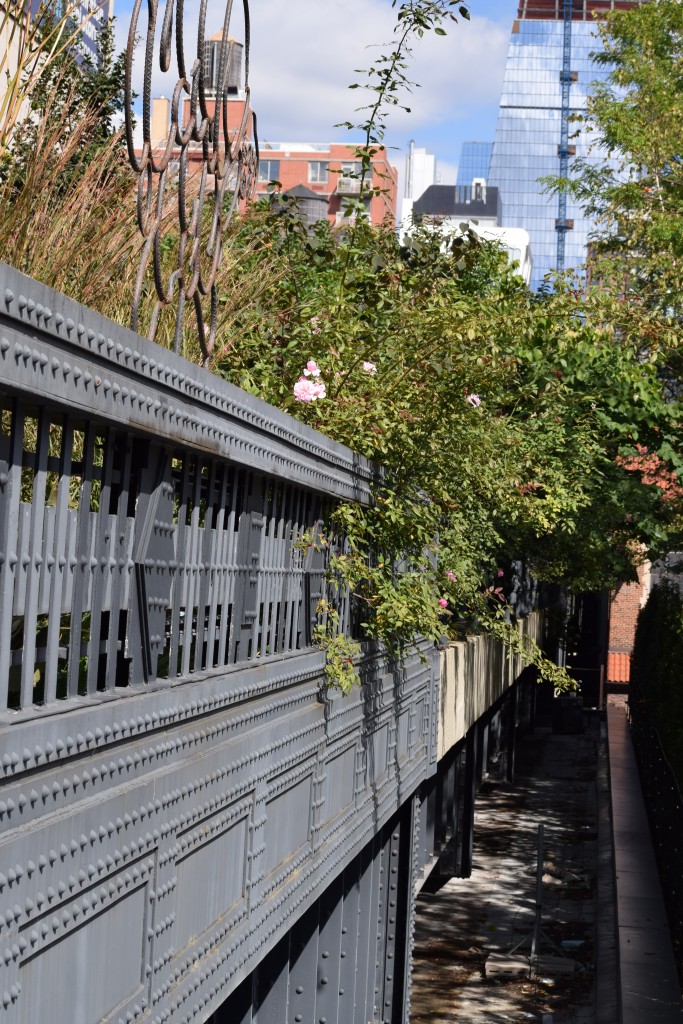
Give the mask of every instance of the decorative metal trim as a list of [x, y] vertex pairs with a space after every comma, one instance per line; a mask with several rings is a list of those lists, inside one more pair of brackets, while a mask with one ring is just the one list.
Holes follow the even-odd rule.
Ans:
[[[239, 203], [254, 194], [258, 163], [256, 116], [250, 106], [249, 65], [250, 27], [248, 0], [243, 0], [245, 32], [244, 51], [245, 82], [243, 115], [238, 129], [230, 136], [228, 124], [228, 78], [235, 45], [228, 35], [234, 0], [227, 0], [219, 62], [219, 81], [213, 114], [207, 101], [204, 74], [205, 26], [208, 0], [200, 0], [196, 55], [188, 70], [185, 55], [183, 0], [167, 0], [162, 23], [158, 57], [160, 71], [167, 72], [171, 63], [173, 24], [175, 19], [177, 79], [171, 102], [171, 122], [166, 140], [152, 144], [151, 131], [152, 72], [155, 61], [155, 38], [159, 0], [147, 0], [148, 21], [144, 47], [144, 80], [142, 100], [143, 146], [139, 154], [134, 145], [133, 66], [143, 0], [135, 0], [127, 44], [125, 86], [125, 123], [129, 161], [138, 178], [137, 223], [144, 239], [132, 305], [131, 328], [137, 331], [147, 269], [151, 258], [156, 296], [147, 336], [154, 341], [162, 312], [167, 306], [176, 305], [174, 351], [180, 351], [185, 303], [193, 303], [203, 361], [206, 366], [214, 349], [217, 324], [217, 297], [216, 278], [222, 257], [224, 232]], [[177, 190], [178, 267], [165, 280], [162, 262], [162, 241], [167, 231], [169, 194]], [[201, 151], [201, 169], [192, 172], [190, 168], [190, 155]], [[189, 97], [189, 121], [182, 124], [183, 98]], [[177, 182], [168, 187], [177, 161]]]
[[381, 467], [223, 379], [150, 342], [0, 262], [0, 313], [4, 326], [0, 342], [0, 387], [17, 396], [43, 394], [62, 409], [119, 425], [154, 438], [192, 448], [344, 500], [371, 503], [373, 483], [381, 479]]

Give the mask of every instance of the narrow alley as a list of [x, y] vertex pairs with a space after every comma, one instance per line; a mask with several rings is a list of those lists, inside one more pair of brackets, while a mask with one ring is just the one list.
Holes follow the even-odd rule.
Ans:
[[[598, 944], [599, 856], [598, 818], [606, 790], [606, 747], [603, 724], [596, 713], [585, 713], [583, 734], [555, 736], [544, 719], [519, 743], [515, 783], [485, 781], [476, 801], [474, 867], [471, 879], [451, 879], [436, 893], [422, 892], [418, 900], [412, 997], [412, 1024], [446, 1024], [463, 1021], [473, 1024], [532, 1021], [556, 1024], [595, 1024]], [[529, 954], [534, 923], [538, 833], [540, 823], [545, 827], [542, 887], [542, 936], [538, 952], [541, 957], [566, 958], [565, 973], [540, 970], [535, 978], [513, 972], [515, 960]], [[607, 957], [601, 972], [601, 986], [609, 985]], [[504, 956], [521, 941], [517, 954], [508, 959]], [[616, 998], [616, 973], [612, 985]]]

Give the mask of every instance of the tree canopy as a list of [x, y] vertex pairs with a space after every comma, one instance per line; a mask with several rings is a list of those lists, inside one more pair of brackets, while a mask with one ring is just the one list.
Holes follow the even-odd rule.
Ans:
[[591, 240], [593, 275], [622, 294], [634, 306], [678, 320], [683, 312], [683, 65], [680, 54], [683, 41], [683, 7], [675, 0], [652, 0], [612, 14], [599, 27], [603, 47], [593, 58], [610, 72], [605, 81], [593, 84], [584, 121], [603, 160], [575, 160], [569, 181], [560, 184], [570, 189], [597, 223]]
[[231, 245], [247, 253], [241, 272], [257, 275], [260, 262], [272, 276], [255, 304], [234, 315], [229, 343], [219, 355], [216, 368], [228, 378], [383, 464], [386, 476], [374, 508], [365, 512], [348, 505], [337, 516], [353, 542], [351, 552], [337, 557], [336, 565], [372, 609], [368, 631], [384, 639], [470, 628], [473, 622], [493, 622], [513, 561], [524, 561], [537, 578], [589, 590], [630, 578], [642, 550], [666, 550], [680, 534], [680, 489], [677, 483], [681, 427], [676, 406], [663, 393], [658, 360], [642, 360], [639, 340], [617, 327], [624, 303], [606, 292], [583, 293], [564, 281], [543, 297], [530, 294], [498, 248], [467, 231], [444, 248], [441, 235], [420, 228], [401, 246], [391, 226], [380, 230], [360, 221], [354, 230], [337, 236], [325, 222], [308, 235], [294, 211], [273, 213], [264, 204], [237, 226]]

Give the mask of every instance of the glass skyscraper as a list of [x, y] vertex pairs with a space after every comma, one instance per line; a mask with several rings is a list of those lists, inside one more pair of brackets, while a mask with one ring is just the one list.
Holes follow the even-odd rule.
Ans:
[[483, 178], [488, 181], [490, 164], [493, 146], [492, 142], [464, 142], [461, 148], [456, 181], [456, 186], [471, 186], [473, 178]]
[[533, 261], [532, 290], [541, 286], [545, 274], [554, 269], [572, 269], [584, 262], [590, 224], [579, 206], [569, 198], [545, 194], [539, 178], [564, 174], [576, 156], [602, 162], [604, 155], [589, 152], [590, 136], [579, 124], [571, 123], [571, 115], [584, 112], [591, 83], [606, 76], [607, 70], [596, 65], [588, 55], [600, 47], [594, 16], [609, 10], [627, 8], [639, 0], [519, 0], [518, 17], [513, 26], [488, 180], [501, 194], [504, 226], [525, 228], [529, 234]]

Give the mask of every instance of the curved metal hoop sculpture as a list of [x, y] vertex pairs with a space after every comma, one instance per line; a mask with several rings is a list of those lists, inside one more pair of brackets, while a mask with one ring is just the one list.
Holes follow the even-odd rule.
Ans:
[[[148, 335], [154, 341], [162, 310], [174, 303], [176, 314], [174, 349], [180, 351], [184, 310], [187, 302], [193, 302], [203, 362], [207, 363], [214, 349], [217, 321], [216, 274], [222, 258], [223, 233], [240, 201], [253, 194], [258, 164], [256, 117], [250, 107], [249, 66], [250, 26], [248, 0], [243, 0], [245, 33], [244, 50], [245, 88], [244, 106], [240, 126], [230, 134], [228, 123], [228, 80], [234, 44], [228, 37], [234, 0], [227, 0], [219, 56], [218, 85], [213, 113], [208, 105], [204, 79], [205, 24], [208, 0], [200, 1], [196, 51], [188, 71], [185, 54], [183, 0], [166, 0], [160, 36], [159, 67], [163, 73], [170, 68], [174, 20], [178, 79], [171, 100], [171, 120], [166, 139], [153, 145], [151, 135], [152, 72], [155, 59], [155, 40], [160, 0], [147, 0], [147, 31], [144, 43], [144, 80], [142, 102], [143, 151], [136, 153], [133, 136], [133, 60], [143, 0], [135, 0], [129, 33], [126, 60], [126, 131], [129, 161], [138, 175], [137, 221], [144, 240], [132, 306], [131, 327], [137, 330], [146, 271], [152, 259], [155, 298]], [[165, 280], [162, 264], [162, 242], [167, 214], [167, 189], [172, 176], [177, 196], [177, 267]], [[208, 298], [208, 318], [202, 302]], [[190, 173], [191, 163], [201, 165], [195, 170]], [[190, 114], [183, 119], [183, 104]]]

